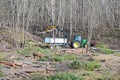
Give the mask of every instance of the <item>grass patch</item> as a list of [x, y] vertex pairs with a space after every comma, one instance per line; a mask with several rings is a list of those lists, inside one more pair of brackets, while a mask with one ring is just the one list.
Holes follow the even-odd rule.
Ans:
[[4, 57], [0, 57], [0, 60], [4, 61], [8, 61], [8, 59]]
[[70, 65], [71, 68], [76, 69], [81, 69], [79, 68], [83, 67], [83, 63], [77, 60], [73, 61]]
[[112, 49], [108, 49], [102, 48], [104, 49], [101, 49], [103, 53], [108, 54], [113, 54], [114, 53]]
[[35, 44], [33, 41], [29, 40], [28, 40], [25, 45], [28, 47], [31, 47], [35, 45]]
[[0, 77], [4, 77], [5, 76], [3, 72], [0, 70]]
[[52, 55], [50, 52], [49, 54], [37, 60], [40, 61], [51, 61], [60, 62], [70, 60], [76, 60], [77, 58], [77, 56], [73, 54], [69, 54], [65, 55], [62, 54], [56, 55], [52, 53]]
[[57, 62], [61, 62], [67, 60], [76, 60], [77, 58], [77, 56], [73, 54], [69, 54], [65, 55], [61, 54], [62, 55], [54, 55], [52, 58], [53, 61]]
[[35, 47], [35, 50], [38, 52], [40, 52], [47, 55], [53, 55], [52, 51], [49, 49], [39, 47]]
[[75, 74], [69, 73], [63, 72], [65, 73], [58, 73], [54, 75], [46, 77], [42, 77], [41, 75], [37, 74], [32, 75], [31, 80], [84, 80], [84, 78], [79, 76]]
[[113, 54], [115, 52], [113, 50], [108, 47], [109, 46], [102, 44], [104, 43], [100, 43], [96, 46], [101, 50], [102, 53], [107, 54]]
[[0, 65], [0, 77], [4, 77], [5, 75], [2, 71], [1, 69], [2, 67]]
[[64, 57], [59, 55], [60, 56], [53, 56], [53, 59], [52, 60], [56, 62], [60, 62], [64, 61]]
[[115, 52], [114, 56], [116, 56], [120, 57], [120, 52]]
[[0, 60], [7, 61], [8, 61], [8, 59], [6, 55], [7, 54], [9, 53], [6, 52], [0, 52]]
[[50, 60], [49, 56], [43, 56], [43, 57], [38, 59], [38, 61], [49, 61]]
[[91, 71], [95, 70], [96, 69], [100, 68], [100, 64], [96, 61], [89, 61], [84, 64], [86, 70]]
[[17, 52], [18, 53], [22, 55], [30, 54], [31, 53], [36, 52], [48, 55], [52, 55], [53, 54], [49, 49], [45, 49], [40, 47], [35, 46], [37, 47], [33, 47], [29, 46], [30, 47], [26, 47], [22, 49], [18, 49]]
[[77, 59], [77, 56], [73, 54], [68, 54], [64, 56], [65, 60], [73, 60]]
[[25, 55], [33, 52], [33, 48], [31, 47], [26, 47], [23, 49], [18, 49], [17, 52], [18, 53], [22, 55]]
[[96, 61], [93, 61], [81, 62], [77, 60], [75, 61], [74, 61], [70, 63], [70, 67], [74, 69], [84, 69], [88, 71], [94, 71], [96, 69], [100, 68], [100, 64]]

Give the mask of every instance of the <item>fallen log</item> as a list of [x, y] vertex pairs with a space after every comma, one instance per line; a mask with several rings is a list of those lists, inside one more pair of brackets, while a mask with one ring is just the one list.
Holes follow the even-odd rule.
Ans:
[[39, 70], [33, 70], [29, 71], [31, 70], [25, 71], [24, 72], [29, 74], [38, 72], [42, 73], [46, 72], [46, 69], [43, 69]]
[[27, 78], [26, 76], [19, 73], [16, 73], [14, 74], [18, 77]]
[[56, 70], [52, 68], [46, 68], [47, 73], [51, 72], [55, 72]]
[[25, 73], [20, 73], [28, 77], [30, 77], [30, 75]]
[[0, 63], [4, 64], [5, 65], [10, 66], [15, 68], [18, 67], [22, 67], [22, 65], [21, 64], [13, 63], [5, 61], [0, 61]]

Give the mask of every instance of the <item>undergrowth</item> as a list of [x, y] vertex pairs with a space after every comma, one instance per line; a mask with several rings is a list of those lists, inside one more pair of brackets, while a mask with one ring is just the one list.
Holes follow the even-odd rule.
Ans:
[[48, 55], [54, 54], [48, 49], [46, 49], [39, 47], [35, 46], [33, 47], [29, 46], [22, 49], [21, 47], [21, 49], [17, 49], [17, 53], [18, 53], [22, 55], [30, 54], [31, 53], [36, 52]]
[[1, 69], [2, 67], [0, 65], [0, 77], [4, 77], [5, 76]]
[[88, 71], [94, 71], [96, 69], [100, 68], [100, 64], [96, 61], [93, 61], [81, 62], [77, 60], [75, 61], [73, 61], [70, 65], [71, 68], [76, 69], [84, 69]]
[[50, 61], [60, 62], [70, 60], [76, 60], [77, 58], [77, 56], [73, 54], [69, 54], [65, 55], [61, 54], [57, 55], [53, 54], [49, 55], [51, 54], [48, 55], [43, 57], [37, 60], [41, 61], [45, 61], [52, 60]]
[[33, 48], [31, 47], [26, 47], [23, 49], [17, 49], [17, 53], [22, 54], [20, 55], [25, 55], [33, 52]]
[[100, 64], [96, 61], [89, 61], [84, 64], [86, 65], [84, 65], [86, 70], [91, 71], [95, 70], [96, 69], [100, 68]]
[[31, 80], [84, 80], [84, 78], [80, 76], [70, 73], [69, 73], [63, 72], [65, 73], [58, 73], [54, 75], [46, 77], [42, 77], [41, 75], [37, 74], [32, 75]]
[[83, 63], [77, 60], [73, 61], [70, 65], [70, 67], [75, 69], [79, 69], [83, 67]]
[[103, 52], [101, 53], [108, 54], [113, 54], [115, 52], [106, 45], [102, 43], [100, 43], [96, 46]]
[[61, 54], [63, 55], [57, 55], [53, 56], [53, 61], [59, 62], [60, 61], [70, 60], [74, 60], [78, 57], [77, 56], [73, 54], [69, 54], [65, 55]]

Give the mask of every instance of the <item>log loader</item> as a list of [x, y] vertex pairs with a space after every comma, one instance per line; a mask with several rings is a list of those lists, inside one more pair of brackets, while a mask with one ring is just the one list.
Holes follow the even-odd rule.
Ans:
[[49, 26], [46, 28], [46, 32], [50, 31], [48, 30], [54, 30], [52, 31], [57, 30], [61, 32], [65, 35], [65, 38], [52, 38], [46, 37], [45, 39], [45, 43], [52, 45], [52, 44], [57, 45], [68, 46], [68, 45], [72, 48], [78, 48], [83, 47], [87, 47], [87, 39], [82, 38], [80, 35], [78, 35], [74, 36], [74, 40], [73, 38], [72, 42], [68, 43], [69, 35], [62, 29], [56, 26]]

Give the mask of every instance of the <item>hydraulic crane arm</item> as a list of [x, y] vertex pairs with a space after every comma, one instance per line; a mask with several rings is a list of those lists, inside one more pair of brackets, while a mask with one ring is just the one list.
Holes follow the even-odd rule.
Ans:
[[47, 33], [49, 30], [55, 30], [56, 29], [64, 34], [66, 38], [69, 38], [69, 36], [63, 29], [56, 26], [48, 26], [46, 30]]
[[61, 32], [65, 35], [66, 38], [69, 38], [69, 35], [61, 28], [57, 27], [57, 30]]

